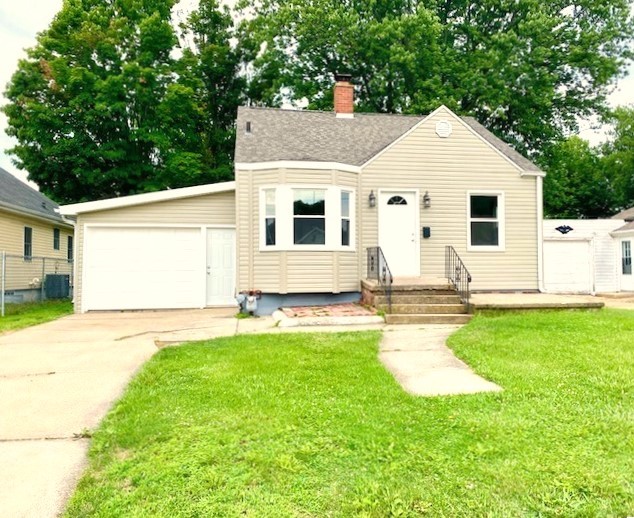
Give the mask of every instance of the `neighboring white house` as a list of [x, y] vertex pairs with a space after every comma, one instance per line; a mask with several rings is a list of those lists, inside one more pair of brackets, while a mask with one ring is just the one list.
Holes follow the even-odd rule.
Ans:
[[552, 293], [586, 293], [590, 294], [625, 291], [634, 291], [631, 256], [632, 246], [634, 239], [634, 223], [626, 221], [624, 212], [609, 219], [579, 220], [545, 219], [543, 231], [544, 241], [543, 249], [544, 279], [544, 291]]

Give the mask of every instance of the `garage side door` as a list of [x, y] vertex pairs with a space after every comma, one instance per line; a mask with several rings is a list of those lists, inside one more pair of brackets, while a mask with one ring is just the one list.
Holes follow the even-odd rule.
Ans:
[[199, 307], [204, 304], [204, 250], [200, 228], [89, 227], [86, 232], [83, 289], [83, 310], [152, 309], [186, 308]]
[[557, 293], [590, 293], [592, 289], [592, 272], [591, 249], [589, 241], [557, 240], [545, 240], [544, 245], [544, 283], [546, 291]]

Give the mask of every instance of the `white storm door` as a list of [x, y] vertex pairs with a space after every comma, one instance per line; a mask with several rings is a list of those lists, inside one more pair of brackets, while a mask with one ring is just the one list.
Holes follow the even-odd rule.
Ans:
[[388, 265], [393, 276], [420, 276], [420, 245], [418, 227], [419, 210], [418, 205], [418, 196], [416, 191], [379, 191], [379, 244], [386, 258]]
[[208, 306], [216, 306], [235, 305], [235, 275], [236, 271], [235, 234], [235, 229], [207, 229], [207, 264], [206, 268], [207, 282], [207, 298], [206, 302]]
[[620, 268], [621, 276], [620, 287], [622, 291], [634, 291], [634, 267], [632, 259], [633, 247], [633, 240], [627, 239], [621, 240], [621, 255]]

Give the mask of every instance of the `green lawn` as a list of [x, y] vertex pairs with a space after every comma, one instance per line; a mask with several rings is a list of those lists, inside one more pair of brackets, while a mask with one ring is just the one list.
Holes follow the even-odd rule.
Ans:
[[73, 306], [71, 301], [65, 300], [61, 301], [57, 300], [49, 300], [49, 301], [34, 303], [10, 304], [5, 304], [5, 316], [0, 318], [0, 335], [4, 332], [23, 328], [53, 320], [73, 312]]
[[68, 507], [67, 516], [316, 516], [625, 516], [634, 514], [634, 312], [605, 310], [598, 312], [538, 312], [479, 315], [449, 340], [456, 352], [482, 374], [506, 388], [503, 393], [433, 398], [407, 396], [377, 360], [378, 333], [298, 334], [235, 337], [162, 350], [144, 368], [94, 435], [89, 467]]

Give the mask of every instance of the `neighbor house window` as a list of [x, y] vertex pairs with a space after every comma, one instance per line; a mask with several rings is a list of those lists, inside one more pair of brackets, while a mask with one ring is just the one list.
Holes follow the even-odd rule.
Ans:
[[53, 246], [54, 250], [60, 250], [60, 229], [54, 227], [53, 232]]
[[276, 243], [276, 193], [274, 189], [268, 189], [264, 191], [265, 203], [265, 242], [266, 246], [274, 246]]
[[73, 236], [68, 236], [67, 239], [67, 258], [68, 262], [72, 262], [73, 260], [74, 249]]
[[33, 233], [31, 227], [24, 227], [24, 259], [32, 259], [32, 237]]
[[313, 189], [293, 189], [293, 224], [294, 238], [293, 243], [296, 245], [325, 245], [326, 241], [326, 215], [325, 190]]
[[334, 185], [285, 185], [265, 186], [260, 189], [259, 195], [260, 232], [259, 236], [260, 250], [335, 251], [354, 251], [355, 243], [355, 191], [349, 188], [345, 189]]
[[468, 196], [468, 248], [474, 250], [504, 250], [504, 206], [502, 194], [477, 193], [470, 193]]
[[632, 275], [632, 260], [631, 241], [622, 241], [622, 273], [625, 275]]
[[351, 193], [347, 191], [341, 191], [341, 246], [350, 246], [350, 234], [351, 230], [350, 209], [350, 201]]

